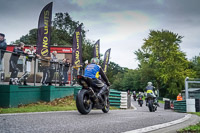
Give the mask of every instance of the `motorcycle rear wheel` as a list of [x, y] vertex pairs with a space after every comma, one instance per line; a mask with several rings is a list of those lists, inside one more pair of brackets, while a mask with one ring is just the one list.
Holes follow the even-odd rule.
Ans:
[[148, 102], [149, 111], [152, 112], [154, 111], [153, 106], [153, 102], [154, 101], [150, 100]]
[[81, 89], [76, 98], [76, 104], [77, 108], [80, 113], [85, 115], [89, 113], [91, 111], [92, 107], [92, 103], [89, 95], [88, 90], [84, 89]]

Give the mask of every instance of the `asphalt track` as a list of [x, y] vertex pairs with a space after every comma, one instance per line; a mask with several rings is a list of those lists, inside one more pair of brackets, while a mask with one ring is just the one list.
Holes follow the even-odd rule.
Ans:
[[[159, 107], [157, 112], [149, 112], [147, 106], [139, 107], [137, 104], [137, 102], [133, 101], [133, 105], [138, 109], [136, 110], [131, 109], [125, 110], [111, 110], [109, 113], [105, 114], [100, 110], [95, 110], [91, 111], [88, 115], [82, 115], [75, 111], [48, 112], [42, 113], [33, 113], [11, 114], [0, 114], [0, 132], [3, 133], [47, 133], [45, 132], [52, 133], [81, 133], [85, 132], [90, 133], [110, 133], [133, 132], [152, 132], [156, 130], [158, 131], [163, 129], [147, 130], [146, 128], [150, 127], [152, 129], [152, 126], [159, 125], [166, 123], [169, 123], [186, 118], [185, 122], [189, 120], [193, 117], [189, 116], [185, 113], [177, 113], [170, 110], [164, 110], [163, 107]], [[163, 131], [170, 131], [168, 128]], [[172, 123], [171, 127], [176, 126]], [[174, 132], [175, 130], [171, 131]]]

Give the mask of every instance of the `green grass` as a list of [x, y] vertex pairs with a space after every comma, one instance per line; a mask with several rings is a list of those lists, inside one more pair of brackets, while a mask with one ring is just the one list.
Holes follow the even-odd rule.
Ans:
[[[188, 133], [186, 132], [191, 133], [189, 132], [196, 133], [200, 133], [200, 122], [195, 125], [191, 125], [185, 128], [178, 130], [177, 133]], [[190, 114], [195, 114], [199, 116], [200, 116], [200, 112], [195, 112], [197, 113], [192, 113]]]
[[[64, 111], [77, 110], [75, 100], [74, 101], [73, 96], [68, 96], [68, 97], [56, 99], [54, 101], [50, 102], [39, 102], [31, 104], [25, 105], [21, 105], [17, 108], [0, 108], [0, 114], [11, 113], [17, 113], [34, 112], [39, 112], [56, 111]], [[112, 107], [114, 106], [110, 107], [110, 110], [115, 110], [120, 108]]]
[[166, 101], [158, 100], [158, 102], [164, 104], [165, 102]]
[[55, 101], [49, 102], [39, 102], [32, 104], [25, 105], [21, 105], [17, 108], [0, 108], [0, 114], [5, 113], [15, 113], [32, 112], [38, 112], [55, 111], [61, 111], [74, 110], [78, 110], [76, 109], [75, 100], [74, 102], [73, 96], [68, 96], [68, 97], [57, 99], [53, 100]]

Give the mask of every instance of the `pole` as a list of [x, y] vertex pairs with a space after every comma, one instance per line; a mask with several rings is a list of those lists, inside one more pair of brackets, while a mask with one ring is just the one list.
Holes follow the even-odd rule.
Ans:
[[36, 83], [36, 60], [37, 60], [35, 56], [34, 61], [34, 87]]
[[57, 83], [56, 84], [57, 80], [57, 63], [55, 61], [55, 71], [56, 69], [55, 74], [56, 74], [55, 81], [55, 87]]
[[185, 95], [186, 99], [190, 98], [188, 96], [188, 81], [189, 77], [186, 77], [185, 82]]

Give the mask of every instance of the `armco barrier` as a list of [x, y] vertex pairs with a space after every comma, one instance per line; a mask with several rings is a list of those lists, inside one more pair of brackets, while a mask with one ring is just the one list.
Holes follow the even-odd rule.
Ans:
[[[127, 92], [123, 92], [114, 90], [115, 89], [110, 89], [109, 99], [110, 103], [110, 106], [114, 106], [118, 108], [122, 108], [126, 109], [127, 107]], [[79, 88], [75, 88], [74, 91], [74, 98], [75, 100], [77, 93], [78, 95], [78, 91], [81, 89]]]
[[61, 98], [67, 96], [73, 95], [74, 93], [74, 88], [81, 88], [79, 87], [70, 86], [64, 87], [46, 86], [26, 86], [8, 85], [0, 85], [0, 107], [16, 107], [21, 104], [25, 104], [34, 103], [40, 101], [46, 101], [48, 102], [53, 100], [57, 98]]
[[183, 101], [174, 101], [174, 110], [178, 112], [181, 112], [185, 113], [186, 111], [186, 100], [181, 100]]

